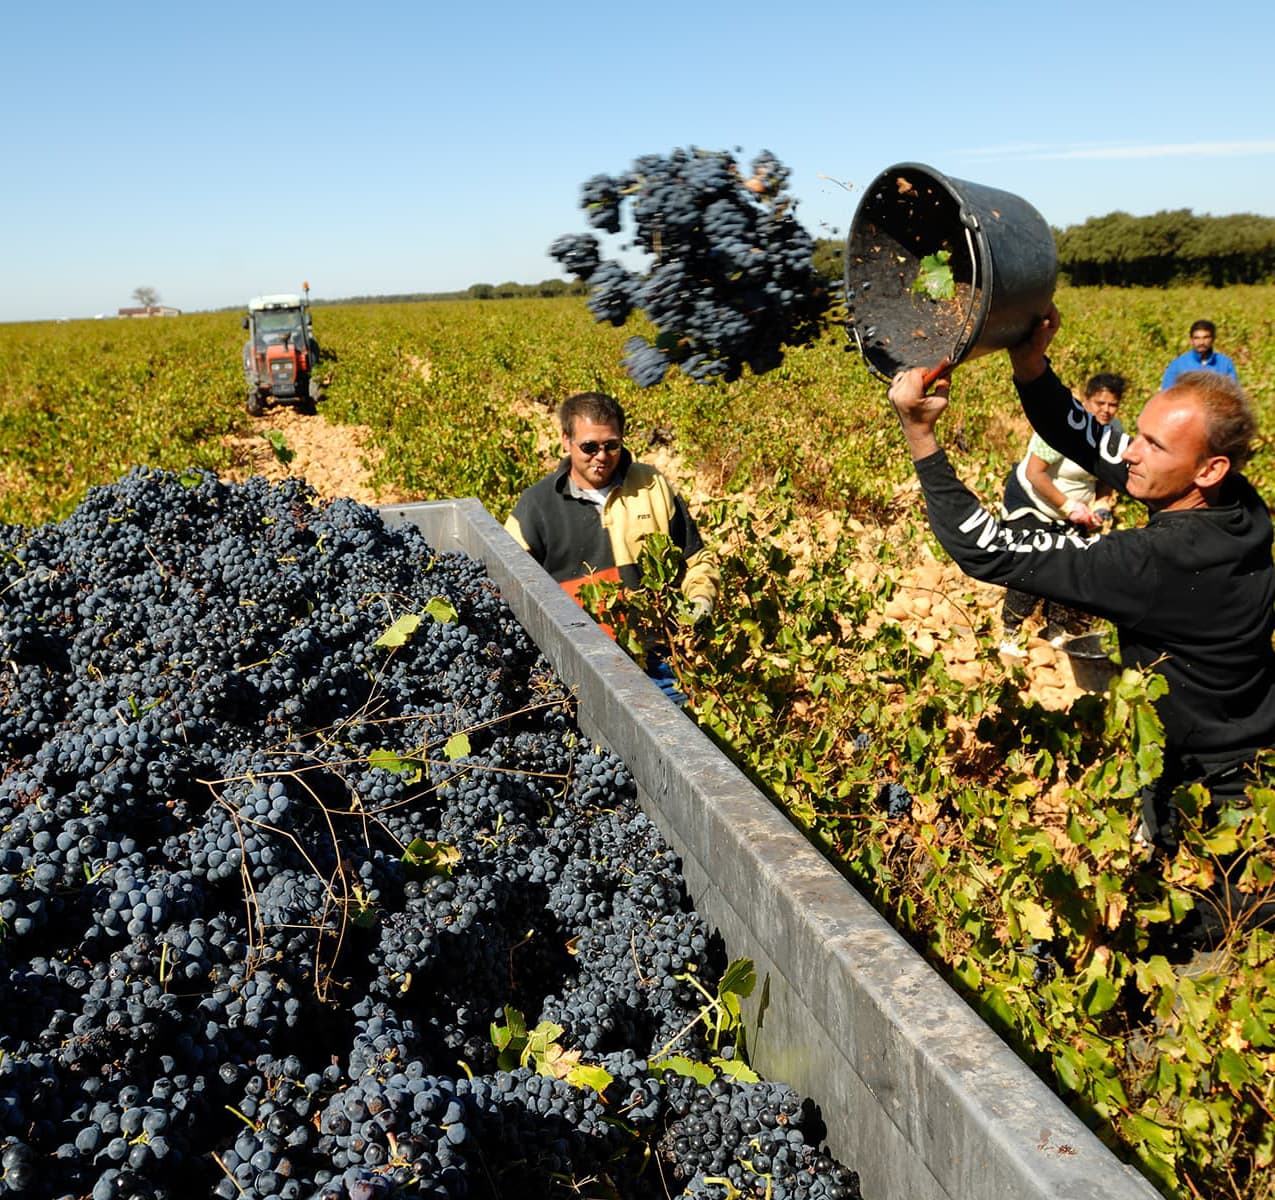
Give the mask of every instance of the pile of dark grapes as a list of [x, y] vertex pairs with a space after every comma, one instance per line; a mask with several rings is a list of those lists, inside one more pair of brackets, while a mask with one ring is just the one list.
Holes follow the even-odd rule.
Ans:
[[[342, 499], [321, 505], [304, 483], [228, 485], [201, 471], [182, 476], [140, 469], [89, 495], [60, 525], [0, 528], [0, 1195], [75, 1200], [551, 1196], [597, 1184], [606, 1195], [727, 1194], [719, 1177], [747, 1196], [857, 1197], [857, 1179], [820, 1152], [820, 1122], [786, 1087], [718, 1077], [707, 1087], [650, 1065], [664, 1047], [711, 1064], [689, 973], [711, 988], [724, 964], [711, 932], [690, 907], [672, 853], [635, 804], [633, 782], [621, 761], [580, 741], [568, 696], [476, 562], [431, 549], [413, 527], [386, 530], [375, 511]], [[598, 1091], [498, 1057], [491, 1029], [511, 1011], [561, 1026], [560, 1046], [608, 1073]], [[422, 619], [400, 647], [377, 643], [407, 613]]]
[[622, 327], [634, 310], [642, 310], [659, 331], [655, 341], [636, 335], [626, 342], [623, 366], [641, 388], [658, 384], [674, 364], [696, 381], [737, 380], [745, 366], [758, 375], [781, 365], [786, 348], [810, 344], [820, 336], [829, 299], [827, 287], [813, 267], [814, 241], [794, 216], [795, 202], [785, 191], [789, 170], [767, 151], [757, 156], [746, 178], [731, 154], [692, 148], [638, 158], [624, 176], [595, 175], [582, 186], [581, 205], [592, 228], [615, 235], [622, 229], [622, 205], [629, 200], [633, 247], [649, 255], [649, 269], [642, 275], [604, 257], [596, 234], [567, 234], [555, 240], [548, 252], [567, 271], [590, 286], [589, 307], [596, 319]]

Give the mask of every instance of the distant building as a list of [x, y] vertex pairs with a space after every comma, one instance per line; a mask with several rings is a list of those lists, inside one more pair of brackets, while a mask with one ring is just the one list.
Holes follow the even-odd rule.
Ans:
[[162, 305], [154, 305], [146, 307], [122, 307], [118, 309], [118, 316], [122, 318], [140, 318], [174, 316], [181, 315], [181, 309]]

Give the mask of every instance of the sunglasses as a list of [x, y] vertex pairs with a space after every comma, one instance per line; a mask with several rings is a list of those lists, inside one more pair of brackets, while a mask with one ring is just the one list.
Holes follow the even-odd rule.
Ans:
[[595, 441], [591, 440], [578, 442], [573, 442], [586, 456], [591, 457], [602, 451], [610, 454], [618, 452], [622, 445], [622, 439], [614, 438], [603, 441]]

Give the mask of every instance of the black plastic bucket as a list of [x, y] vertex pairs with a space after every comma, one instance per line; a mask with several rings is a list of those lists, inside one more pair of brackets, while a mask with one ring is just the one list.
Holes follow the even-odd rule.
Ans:
[[[934, 367], [946, 360], [952, 365], [1021, 342], [1051, 303], [1058, 274], [1054, 233], [1034, 207], [1012, 193], [949, 177], [924, 164], [902, 163], [886, 169], [867, 187], [855, 213], [847, 240], [844, 264], [849, 331], [870, 370], [888, 381], [902, 368]], [[914, 289], [924, 258], [946, 250], [957, 293], [953, 300], [939, 300]]]
[[1075, 684], [1086, 691], [1098, 693], [1105, 692], [1119, 668], [1104, 647], [1102, 633], [1090, 633], [1071, 638], [1063, 643], [1062, 648], [1069, 658]]

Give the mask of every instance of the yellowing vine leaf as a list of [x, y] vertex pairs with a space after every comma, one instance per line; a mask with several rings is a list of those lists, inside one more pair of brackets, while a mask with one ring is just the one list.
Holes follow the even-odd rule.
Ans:
[[580, 1064], [581, 1054], [580, 1050], [569, 1050], [555, 1042], [544, 1047], [543, 1052], [538, 1055], [536, 1066], [537, 1074], [566, 1079]]
[[444, 746], [444, 756], [450, 761], [471, 754], [471, 744], [467, 735], [462, 732], [453, 735]]
[[450, 876], [453, 866], [461, 860], [461, 853], [458, 847], [444, 842], [416, 838], [411, 841], [402, 857], [402, 861], [410, 868], [428, 875]]
[[418, 615], [409, 613], [401, 616], [380, 636], [374, 644], [378, 648], [397, 648], [406, 644], [420, 625], [421, 619]]

